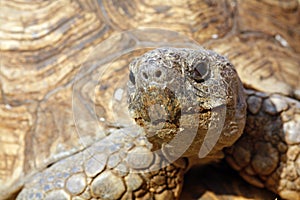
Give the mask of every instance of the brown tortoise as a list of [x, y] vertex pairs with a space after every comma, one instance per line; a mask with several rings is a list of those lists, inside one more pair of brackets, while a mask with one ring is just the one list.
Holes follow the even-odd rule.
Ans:
[[[193, 39], [205, 47], [227, 56], [236, 69], [245, 87], [248, 107], [244, 134], [233, 147], [224, 150], [227, 154], [226, 160], [246, 180], [255, 186], [267, 188], [287, 199], [299, 199], [300, 175], [299, 138], [299, 90], [300, 14], [299, 1], [275, 1], [270, 0], [258, 1], [199, 1], [195, 0], [179, 1], [79, 1], [62, 0], [58, 1], [22, 1], [2, 0], [0, 4], [0, 36], [1, 40], [0, 103], [1, 128], [0, 167], [0, 188], [1, 198], [15, 198], [20, 192], [19, 199], [58, 199], [71, 199], [97, 199], [175, 199], [180, 197], [183, 175], [190, 166], [186, 158], [181, 158], [172, 164], [150, 172], [130, 173], [137, 169], [135, 165], [120, 165], [120, 159], [124, 153], [144, 153], [142, 157], [133, 156], [133, 160], [127, 159], [128, 163], [133, 162], [144, 163], [144, 168], [149, 168], [149, 159], [142, 159], [149, 154], [150, 143], [143, 137], [143, 130], [131, 129], [125, 126], [130, 122], [127, 115], [120, 115], [124, 120], [118, 121], [118, 126], [106, 122], [113, 118], [113, 106], [107, 104], [117, 87], [126, 83], [129, 75], [128, 66], [134, 56], [141, 55], [145, 50], [137, 51], [129, 57], [124, 56], [112, 63], [106, 76], [102, 77], [106, 86], [101, 85], [95, 90], [96, 96], [94, 100], [100, 121], [85, 120], [75, 123], [73, 118], [72, 103], [73, 86], [78, 82], [77, 75], [80, 71], [80, 67], [104, 58], [87, 56], [99, 44], [109, 52], [127, 48], [124, 43], [116, 43], [124, 46], [102, 43], [108, 38], [122, 31], [143, 28], [163, 28], [178, 32]], [[212, 192], [208, 198], [223, 198], [222, 193], [234, 193], [239, 189], [223, 187], [229, 182], [220, 182], [219, 187], [225, 188], [216, 193], [219, 179], [215, 178], [217, 182], [211, 188]], [[136, 41], [151, 41], [155, 43], [162, 43], [160, 34], [155, 33], [151, 35], [135, 34]], [[249, 198], [271, 198], [269, 194], [247, 186], [245, 190], [260, 193]], [[79, 88], [84, 97], [92, 99], [90, 92], [85, 85]], [[97, 81], [99, 77], [93, 75], [98, 68], [85, 74], [89, 79]], [[156, 139], [149, 140], [155, 145], [162, 145], [163, 141]], [[241, 198], [242, 192], [237, 191], [237, 195], [228, 198]], [[125, 143], [129, 144], [134, 143], [135, 147], [124, 147]], [[201, 180], [202, 185], [215, 180]], [[173, 42], [171, 32], [167, 42]], [[188, 193], [184, 191], [183, 198], [188, 198]], [[84, 105], [78, 110], [87, 110]], [[82, 119], [89, 119], [88, 113]], [[216, 56], [219, 61], [225, 58]], [[180, 55], [184, 60], [187, 55]], [[217, 173], [210, 169], [209, 173]], [[233, 143], [235, 139], [228, 142]]]

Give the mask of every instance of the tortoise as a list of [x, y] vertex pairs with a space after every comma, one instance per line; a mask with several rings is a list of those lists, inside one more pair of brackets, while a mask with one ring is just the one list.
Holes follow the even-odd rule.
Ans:
[[[226, 160], [245, 180], [258, 187], [264, 187], [287, 199], [299, 199], [300, 182], [299, 175], [299, 98], [299, 62], [300, 41], [299, 26], [299, 1], [294, 0], [284, 1], [204, 1], [199, 0], [173, 1], [97, 1], [93, 0], [81, 1], [10, 1], [0, 1], [1, 9], [1, 82], [0, 105], [1, 123], [1, 169], [0, 187], [1, 198], [36, 199], [74, 199], [179, 199], [184, 175], [194, 162], [212, 162], [221, 159], [226, 154]], [[230, 94], [235, 97], [244, 98], [248, 108], [243, 103], [239, 110], [242, 114], [241, 121], [234, 126], [242, 136], [227, 140], [223, 146], [217, 145], [199, 160], [199, 150], [192, 149], [175, 161], [171, 154], [164, 160], [165, 152], [158, 154], [150, 153], [154, 146], [157, 151], [174, 138], [174, 131], [170, 137], [162, 133], [148, 137], [144, 134], [150, 130], [145, 115], [137, 117], [140, 113], [136, 109], [137, 103], [127, 105], [118, 106], [118, 98], [125, 95], [119, 88], [122, 84], [124, 91], [134, 82], [139, 82], [143, 76], [139, 75], [139, 60], [149, 62], [148, 56], [165, 50], [161, 57], [186, 59], [187, 55], [181, 52], [197, 52], [189, 54], [208, 54], [209, 63], [209, 70], [216, 62], [230, 70], [225, 76], [234, 76], [233, 82], [228, 81], [241, 89]], [[138, 46], [144, 42], [151, 47], [137, 50], [131, 55], [123, 55], [104, 70], [100, 65], [107, 65], [105, 58], [110, 52], [115, 52]], [[164, 28], [189, 37], [208, 49], [212, 49], [219, 54], [203, 49], [195, 51], [191, 41], [170, 32], [151, 31], [145, 35], [142, 28]], [[177, 46], [181, 49], [170, 47], [160, 48], [145, 54], [135, 60], [132, 59], [157, 46]], [[86, 102], [94, 103], [97, 120], [90, 115], [91, 109]], [[229, 106], [225, 110], [235, 113], [234, 105], [229, 101]], [[91, 89], [99, 81], [98, 73], [103, 73], [101, 84]], [[122, 34], [117, 33], [132, 29], [139, 29], [139, 31]], [[225, 107], [215, 107], [216, 114], [223, 111]], [[155, 99], [149, 95], [150, 105], [155, 105]], [[236, 70], [245, 88], [244, 92], [235, 71]], [[169, 92], [161, 96], [171, 97], [173, 91]], [[139, 125], [132, 127], [133, 117]], [[164, 91], [154, 88], [152, 94]], [[201, 77], [198, 84], [207, 83]], [[145, 95], [147, 100], [148, 91], [137, 94]], [[170, 129], [174, 128], [171, 120], [168, 124]], [[116, 102], [110, 102], [115, 93]], [[90, 71], [85, 68], [80, 66], [91, 66]], [[131, 73], [127, 69], [131, 61]], [[196, 160], [191, 152], [197, 152]], [[72, 111], [72, 96], [75, 106]], [[223, 87], [216, 88], [218, 94]], [[129, 118], [127, 108], [132, 111]], [[202, 108], [205, 114], [210, 110]], [[73, 113], [79, 113], [73, 120]], [[127, 161], [126, 165], [120, 161]], [[161, 98], [165, 100], [173, 98]]]

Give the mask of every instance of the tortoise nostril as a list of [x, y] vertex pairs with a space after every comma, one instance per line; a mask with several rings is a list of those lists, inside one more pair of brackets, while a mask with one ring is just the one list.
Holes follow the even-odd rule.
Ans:
[[158, 79], [161, 75], [163, 73], [159, 70], [158, 69], [155, 73], [155, 75]]
[[144, 78], [147, 79], [148, 79], [148, 75], [144, 72], [142, 73]]

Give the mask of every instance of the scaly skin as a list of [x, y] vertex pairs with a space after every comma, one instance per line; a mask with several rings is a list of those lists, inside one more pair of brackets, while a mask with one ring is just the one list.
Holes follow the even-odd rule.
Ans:
[[178, 199], [181, 191], [183, 180], [183, 175], [187, 167], [187, 163], [185, 159], [181, 159], [169, 165], [164, 167], [165, 161], [162, 156], [155, 154], [150, 151], [151, 145], [143, 135], [142, 132], [124, 128], [124, 129], [112, 131], [106, 138], [94, 144], [83, 151], [66, 159], [59, 161], [44, 171], [33, 176], [29, 182], [19, 195], [17, 199], [65, 199], [121, 199], [125, 200], [130, 199]]
[[300, 102], [296, 100], [277, 94], [267, 94], [258, 92], [251, 90], [247, 90], [248, 95], [247, 100], [248, 108], [246, 125], [244, 133], [234, 146], [228, 149], [226, 159], [233, 168], [238, 171], [242, 177], [250, 183], [258, 187], [265, 187], [280, 195], [283, 199], [300, 199], [300, 134]]

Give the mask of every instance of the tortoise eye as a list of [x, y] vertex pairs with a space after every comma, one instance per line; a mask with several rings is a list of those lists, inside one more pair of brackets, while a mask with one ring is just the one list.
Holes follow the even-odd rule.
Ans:
[[193, 70], [191, 74], [193, 79], [197, 82], [203, 82], [208, 75], [209, 70], [208, 68], [208, 64], [205, 62], [200, 62], [196, 64], [195, 63]]
[[131, 83], [135, 85], [135, 77], [132, 71], [131, 70], [129, 74], [129, 78], [131, 82]]

